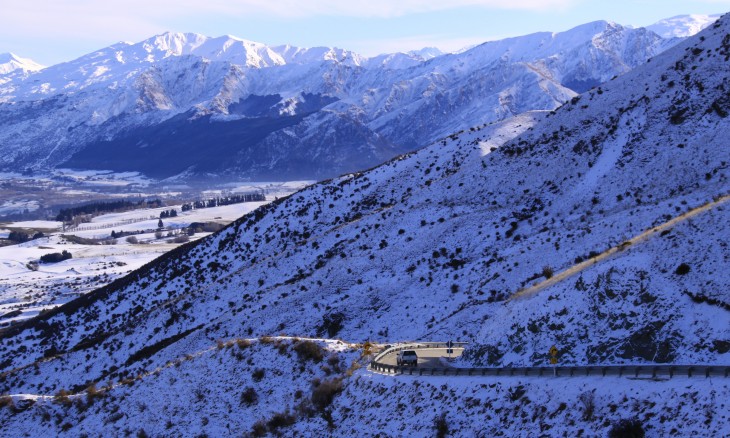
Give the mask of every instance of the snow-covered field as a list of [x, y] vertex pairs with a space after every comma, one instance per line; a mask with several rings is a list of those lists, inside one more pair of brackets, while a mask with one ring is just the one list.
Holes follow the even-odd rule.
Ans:
[[[7, 223], [0, 226], [0, 237], [7, 237], [11, 229], [26, 229], [43, 230], [47, 236], [17, 245], [0, 247], [0, 324], [28, 318], [36, 315], [41, 311], [64, 303], [89, 291], [100, 287], [140, 267], [181, 244], [171, 240], [192, 223], [216, 222], [225, 225], [268, 202], [287, 195], [299, 188], [306, 186], [309, 182], [289, 182], [244, 185], [240, 184], [217, 191], [206, 192], [207, 197], [221, 196], [225, 192], [244, 192], [264, 189], [267, 197], [267, 202], [250, 202], [181, 212], [180, 205], [170, 205], [165, 207], [107, 214], [95, 217], [89, 222], [64, 231], [62, 222], [36, 220]], [[138, 243], [129, 243], [125, 237], [117, 239], [111, 244], [88, 245], [71, 242], [62, 235], [70, 235], [90, 239], [108, 239], [112, 232], [146, 232], [134, 235]], [[37, 270], [32, 270], [28, 264], [37, 260], [44, 254], [57, 253], [65, 250], [73, 254], [71, 259], [52, 264], [39, 264]], [[161, 211], [177, 209], [178, 217], [163, 219], [162, 239], [155, 236]], [[190, 240], [203, 238], [211, 233], [195, 233]]]

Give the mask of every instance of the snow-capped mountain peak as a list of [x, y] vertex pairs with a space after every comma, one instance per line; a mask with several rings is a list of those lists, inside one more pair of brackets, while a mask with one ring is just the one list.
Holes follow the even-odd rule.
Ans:
[[[121, 149], [131, 151], [136, 144], [147, 144], [148, 128], [165, 122], [170, 136], [155, 134], [160, 143], [139, 153], [180, 145], [174, 134], [200, 116], [211, 116], [223, 122], [264, 117], [267, 128], [257, 130], [240, 121], [240, 130], [257, 133], [246, 147], [267, 152], [262, 164], [251, 164], [250, 153], [240, 153], [242, 145], [222, 130], [216, 143], [230, 148], [235, 157], [225, 163], [210, 163], [208, 172], [233, 171], [229, 163], [237, 163], [236, 174], [256, 172], [255, 178], [291, 177], [292, 148], [311, 151], [333, 148], [331, 153], [319, 153], [305, 166], [302, 159], [294, 160], [304, 179], [317, 179], [366, 168], [393, 156], [416, 148], [461, 129], [496, 121], [530, 110], [552, 110], [582, 92], [632, 69], [677, 43], [677, 39], [666, 40], [646, 29], [634, 29], [605, 21], [591, 22], [560, 33], [544, 32], [485, 43], [462, 53], [442, 55], [436, 48], [368, 57], [336, 47], [271, 46], [231, 36], [210, 37], [194, 33], [167, 32], [133, 44], [119, 43], [36, 73], [6, 75], [0, 83], [0, 102], [24, 103], [0, 108], [0, 167], [71, 165], [98, 168], [98, 158], [105, 155], [112, 139]], [[188, 168], [194, 162], [164, 170], [158, 165], [139, 170], [135, 152], [127, 162], [118, 155], [105, 168], [151, 172], [166, 178]], [[362, 147], [372, 152], [354, 154], [369, 161], [342, 158]], [[37, 112], [30, 102], [49, 101], [44, 112]], [[206, 133], [205, 143], [212, 142], [213, 132]], [[320, 162], [324, 155], [338, 164]], [[336, 134], [324, 141], [321, 132]], [[215, 130], [222, 125], [204, 126]]]
[[20, 57], [12, 53], [2, 53], [0, 56], [0, 74], [7, 74], [21, 69], [24, 72], [31, 72], [40, 70], [46, 67], [30, 59]]
[[422, 58], [426, 60], [434, 58], [440, 56], [444, 54], [441, 50], [435, 47], [426, 47], [419, 50], [412, 50], [407, 53], [410, 55], [417, 56]]
[[646, 27], [647, 29], [652, 31], [664, 38], [685, 38], [696, 34], [713, 23], [720, 18], [721, 14], [706, 15], [692, 14], [687, 15], [681, 15], [665, 19]]

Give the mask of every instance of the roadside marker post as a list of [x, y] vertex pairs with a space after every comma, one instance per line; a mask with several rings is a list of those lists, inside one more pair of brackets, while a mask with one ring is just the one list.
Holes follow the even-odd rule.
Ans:
[[451, 359], [451, 355], [453, 352], [453, 343], [450, 339], [446, 344], [447, 348], [447, 354], [449, 355], [449, 359]]
[[557, 361], [557, 357], [558, 351], [555, 345], [554, 345], [550, 348], [549, 352], [551, 357], [550, 362], [553, 366], [554, 373], [554, 377], [557, 377], [557, 371], [556, 367]]

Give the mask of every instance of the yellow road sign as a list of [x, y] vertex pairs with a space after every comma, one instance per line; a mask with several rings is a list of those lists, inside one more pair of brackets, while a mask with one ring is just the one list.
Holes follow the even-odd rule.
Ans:
[[557, 358], [555, 357], [551, 357], [550, 359], [550, 363], [554, 365], [557, 364]]
[[556, 346], [553, 345], [550, 349], [549, 351], [550, 355], [554, 357], [557, 356], [558, 351], [556, 347]]

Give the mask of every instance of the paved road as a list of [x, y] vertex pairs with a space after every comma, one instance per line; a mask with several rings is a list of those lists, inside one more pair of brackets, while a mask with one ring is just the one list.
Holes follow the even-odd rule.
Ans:
[[[635, 365], [605, 365], [510, 367], [457, 368], [449, 365], [448, 361], [442, 360], [447, 354], [443, 343], [422, 342], [417, 344], [403, 344], [393, 347], [378, 355], [370, 365], [370, 369], [376, 372], [393, 375], [405, 374], [412, 375], [487, 376], [504, 376], [569, 377], [588, 376], [597, 377], [616, 376], [629, 378], [662, 379], [681, 377], [691, 378], [730, 377], [730, 365], [690, 365], [686, 364], [662, 365], [655, 364]], [[397, 351], [411, 348], [417, 352], [419, 359], [417, 367], [396, 366]], [[453, 357], [459, 357], [463, 352], [462, 342], [457, 348], [455, 345]]]
[[[418, 366], [426, 368], [441, 368], [446, 366], [446, 362], [442, 362], [439, 358], [447, 358], [448, 356], [446, 348], [425, 348], [416, 350], [418, 357]], [[396, 365], [397, 352], [393, 352], [383, 357], [379, 362], [388, 365]], [[464, 349], [454, 347], [452, 357], [457, 357], [461, 355]]]

